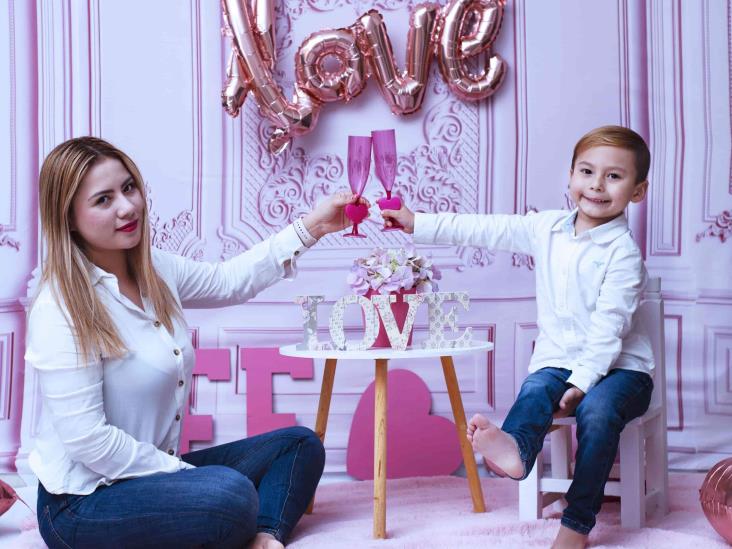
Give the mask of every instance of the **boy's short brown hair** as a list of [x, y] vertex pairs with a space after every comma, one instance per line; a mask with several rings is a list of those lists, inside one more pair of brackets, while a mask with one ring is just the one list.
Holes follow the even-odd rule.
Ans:
[[573, 170], [577, 156], [589, 148], [600, 146], [611, 146], [630, 150], [635, 154], [636, 183], [646, 181], [650, 165], [650, 152], [646, 143], [640, 135], [629, 128], [613, 125], [607, 125], [592, 130], [580, 138], [575, 146], [571, 163], [571, 167]]

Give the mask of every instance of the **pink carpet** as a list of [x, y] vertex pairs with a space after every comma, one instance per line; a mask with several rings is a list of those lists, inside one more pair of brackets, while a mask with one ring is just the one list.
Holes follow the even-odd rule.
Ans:
[[[322, 486], [317, 493], [314, 514], [303, 518], [296, 530], [291, 545], [292, 549], [342, 547], [457, 548], [498, 547], [506, 548], [549, 547], [559, 526], [558, 517], [523, 523], [518, 520], [518, 484], [512, 481], [501, 479], [483, 479], [483, 488], [488, 512], [481, 514], [472, 513], [467, 481], [456, 476], [391, 480], [387, 486], [387, 540], [372, 540], [372, 482], [341, 483]], [[606, 503], [590, 536], [591, 547], [664, 548], [727, 548], [726, 543], [711, 527], [702, 513], [697, 497], [704, 474], [670, 474], [670, 513], [662, 520], [635, 531], [620, 529], [619, 503]]]
[[[538, 521], [519, 523], [517, 502], [518, 486], [513, 481], [500, 479], [482, 479], [488, 512], [483, 514], [472, 513], [466, 480], [458, 477], [433, 477], [390, 480], [387, 489], [387, 540], [372, 540], [372, 483], [366, 481], [324, 485], [318, 490], [314, 515], [305, 516], [297, 527], [290, 547], [294, 549], [313, 548], [321, 549], [350, 547], [457, 548], [497, 547], [502, 548], [549, 547], [559, 526], [557, 516]], [[620, 529], [619, 503], [606, 503], [600, 514], [598, 524], [590, 536], [591, 546], [598, 548], [685, 548], [712, 549], [729, 547], [708, 524], [699, 505], [698, 492], [704, 474], [670, 474], [670, 514], [641, 530], [633, 531]], [[0, 546], [33, 549], [44, 547], [29, 511], [16, 504], [0, 521]]]

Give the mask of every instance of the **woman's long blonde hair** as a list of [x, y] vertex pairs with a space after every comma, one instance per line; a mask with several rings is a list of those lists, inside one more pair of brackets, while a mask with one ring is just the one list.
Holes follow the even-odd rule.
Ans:
[[111, 317], [97, 295], [89, 274], [91, 264], [84, 251], [83, 242], [72, 233], [70, 220], [72, 200], [89, 170], [98, 162], [107, 158], [117, 159], [125, 166], [142, 196], [143, 208], [140, 224], [142, 233], [138, 245], [128, 251], [128, 265], [139, 286], [141, 293], [149, 299], [160, 322], [172, 333], [174, 316], [182, 314], [169, 288], [156, 272], [151, 260], [151, 244], [147, 205], [142, 177], [134, 162], [124, 153], [106, 141], [93, 137], [81, 137], [68, 140], [54, 148], [44, 160], [39, 176], [39, 197], [41, 221], [47, 254], [43, 268], [41, 281], [49, 284], [55, 298], [62, 310], [66, 310], [73, 329], [81, 364], [107, 357], [122, 357], [127, 350]]

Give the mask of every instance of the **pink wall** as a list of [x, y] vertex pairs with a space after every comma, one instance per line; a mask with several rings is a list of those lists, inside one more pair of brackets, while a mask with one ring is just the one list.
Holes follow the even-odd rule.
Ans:
[[[495, 50], [509, 63], [508, 77], [495, 97], [478, 104], [459, 102], [434, 72], [422, 110], [409, 118], [394, 118], [372, 82], [350, 105], [326, 104], [316, 131], [295, 141], [290, 154], [273, 158], [263, 151], [260, 137], [266, 126], [249, 99], [240, 118], [232, 120], [223, 113], [218, 100], [229, 43], [222, 36], [218, 1], [65, 2], [8, 0], [0, 10], [0, 116], [5, 130], [0, 136], [0, 391], [0, 469], [22, 466], [36, 428], [38, 402], [32, 372], [23, 373], [24, 307], [28, 284], [39, 257], [36, 182], [40, 159], [65, 138], [91, 133], [111, 140], [135, 158], [149, 186], [157, 245], [187, 256], [213, 261], [232, 256], [287, 224], [316, 203], [321, 195], [346, 186], [344, 167], [347, 134], [395, 126], [400, 157], [399, 189], [410, 206], [427, 211], [508, 212], [567, 207], [565, 193], [571, 149], [579, 135], [600, 124], [618, 123], [634, 127], [649, 139], [653, 155], [650, 198], [629, 212], [635, 236], [645, 249], [650, 273], [663, 277], [666, 302], [668, 409], [672, 466], [701, 468], [732, 452], [729, 424], [732, 413], [732, 247], [729, 236], [732, 183], [730, 176], [730, 0], [595, 0], [510, 0]], [[239, 363], [239, 347], [274, 347], [301, 338], [295, 295], [324, 293], [329, 303], [348, 291], [344, 279], [352, 260], [375, 245], [394, 246], [405, 240], [399, 235], [380, 233], [376, 217], [362, 228], [370, 237], [362, 243], [330, 235], [302, 259], [296, 283], [280, 283], [244, 306], [214, 311], [188, 311], [188, 319], [200, 346], [225, 348], [231, 351], [231, 380], [214, 382], [198, 377], [193, 413], [213, 416], [215, 444], [247, 435], [247, 372]], [[471, 310], [460, 318], [481, 338], [496, 341], [493, 355], [456, 361], [467, 414], [482, 411], [501, 420], [525, 371], [535, 332], [533, 275], [524, 257], [475, 249], [441, 247], [430, 250], [445, 273], [442, 290], [467, 289], [473, 298]], [[410, 1], [289, 0], [278, 3], [279, 82], [290, 93], [295, 49], [313, 30], [350, 25], [357, 15], [374, 6], [383, 13], [402, 66]], [[326, 472], [344, 472], [351, 419], [361, 394], [372, 380], [372, 365], [352, 363], [337, 372], [329, 425]], [[273, 377], [274, 413], [294, 414], [300, 424], [313, 427], [323, 365], [316, 360], [312, 378]], [[398, 364], [419, 374], [432, 392], [433, 412], [450, 418], [450, 407], [440, 368], [429, 360]], [[373, 196], [381, 189], [373, 180], [366, 193]]]

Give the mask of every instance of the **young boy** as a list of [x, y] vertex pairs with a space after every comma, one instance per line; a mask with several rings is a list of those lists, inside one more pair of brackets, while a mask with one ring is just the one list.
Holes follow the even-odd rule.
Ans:
[[467, 245], [525, 253], [534, 256], [539, 333], [525, 382], [501, 429], [479, 414], [473, 417], [468, 424], [468, 437], [494, 473], [520, 480], [530, 472], [553, 418], [576, 414], [578, 447], [573, 481], [566, 495], [567, 504], [553, 548], [584, 547], [602, 502], [603, 491], [616, 455], [620, 433], [627, 423], [647, 411], [653, 386], [650, 374], [654, 366], [650, 340], [634, 328], [633, 320], [647, 277], [641, 254], [630, 233], [624, 211], [630, 202], [641, 202], [646, 195], [650, 153], [643, 139], [630, 129], [606, 125], [589, 132], [576, 143], [570, 169], [569, 192], [577, 208], [573, 211], [548, 211], [523, 215], [414, 214], [406, 208], [381, 212], [388, 224], [398, 221], [417, 243]]

